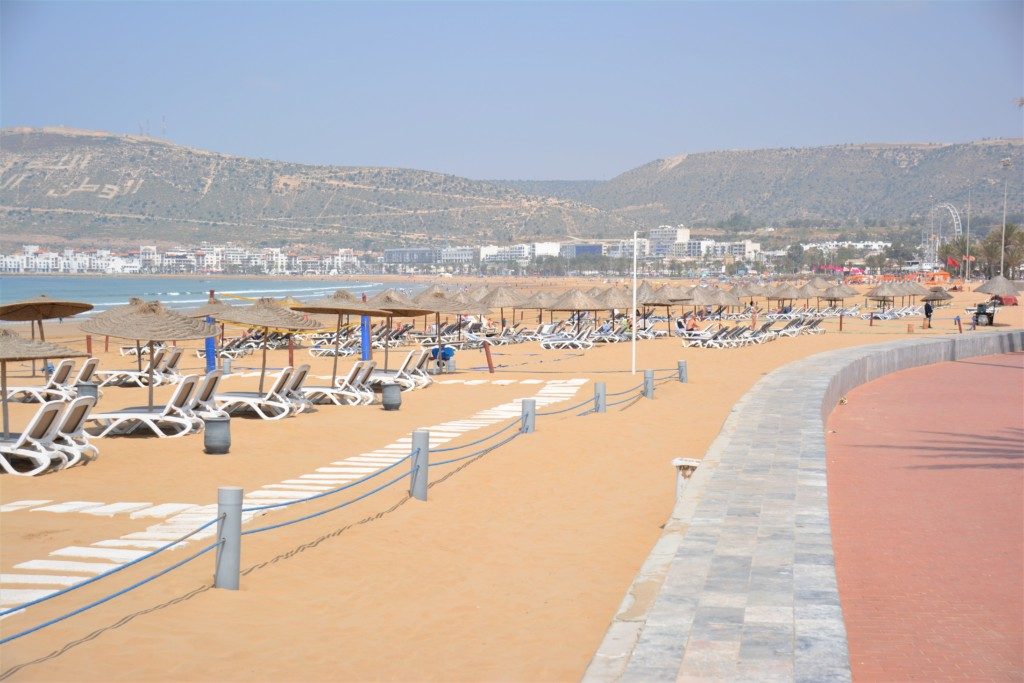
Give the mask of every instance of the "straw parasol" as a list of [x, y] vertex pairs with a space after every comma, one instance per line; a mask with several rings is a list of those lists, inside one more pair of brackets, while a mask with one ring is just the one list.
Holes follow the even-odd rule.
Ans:
[[214, 298], [198, 308], [181, 311], [180, 314], [190, 318], [204, 318], [209, 317], [218, 318], [221, 313], [235, 307]]
[[835, 282], [830, 282], [819, 276], [815, 276], [806, 284], [810, 285], [814, 290], [823, 291], [831, 287]]
[[293, 331], [319, 329], [322, 324], [305, 316], [282, 307], [271, 299], [265, 298], [250, 306], [235, 307], [221, 315], [221, 319], [227, 322], [255, 327], [263, 328], [263, 335], [261, 369], [259, 388], [259, 392], [263, 393], [266, 367], [267, 344], [270, 329], [280, 329]]
[[514, 310], [520, 307], [523, 301], [523, 297], [515, 291], [506, 287], [497, 287], [481, 298], [476, 300], [479, 305], [486, 306], [489, 310], [499, 309], [502, 323], [504, 327], [504, 308], [508, 307], [513, 309], [513, 319], [515, 316]]
[[548, 305], [546, 308], [551, 311], [568, 311], [577, 313], [576, 320], [576, 330], [579, 331], [580, 323], [580, 316], [577, 314], [582, 311], [592, 311], [601, 310], [605, 307], [602, 302], [596, 300], [580, 290], [574, 288], [569, 290]]
[[[16, 302], [0, 305], [0, 320], [15, 322], [21, 322], [28, 321], [33, 324], [38, 324], [40, 340], [45, 342], [45, 336], [42, 321], [70, 317], [93, 309], [93, 305], [86, 303], [54, 299], [44, 294], [31, 298]], [[31, 326], [33, 338], [35, 326]], [[35, 365], [33, 361], [33, 376], [35, 373]]]
[[852, 296], [842, 287], [838, 285], [833, 285], [820, 293], [820, 297], [830, 302], [841, 301]]
[[781, 284], [776, 288], [768, 291], [766, 295], [769, 300], [778, 300], [782, 301], [787, 300], [794, 300], [802, 297], [801, 291], [791, 285], [785, 284]]
[[42, 341], [24, 339], [12, 331], [0, 329], [0, 390], [2, 397], [3, 436], [6, 437], [9, 432], [9, 418], [7, 388], [7, 362], [60, 358], [85, 357], [86, 353], [73, 350], [63, 346]]
[[997, 275], [976, 288], [975, 291], [998, 296], [1018, 296], [1018, 290], [1014, 282], [1001, 275]]
[[921, 297], [921, 301], [932, 302], [948, 301], [953, 299], [952, 295], [951, 295], [940, 287], [937, 291], [930, 291]]
[[542, 322], [543, 311], [557, 298], [553, 292], [539, 291], [524, 299], [520, 304], [521, 309], [538, 309], [538, 323]]
[[[88, 333], [115, 337], [139, 341], [145, 340], [149, 346], [150, 358], [153, 359], [153, 346], [155, 341], [183, 341], [207, 338], [216, 335], [216, 327], [203, 321], [181, 315], [168, 309], [159, 301], [147, 302], [140, 302], [98, 315], [80, 324], [80, 329]], [[153, 404], [153, 369], [151, 361], [149, 366], [148, 393], [150, 408]]]
[[[438, 308], [434, 305], [426, 303], [419, 303], [412, 299], [393, 289], [388, 289], [377, 294], [368, 301], [367, 305], [379, 309], [391, 312], [395, 315], [400, 317], [424, 315], [431, 313], [435, 313], [435, 327], [438, 339], [438, 359], [443, 348], [443, 343], [440, 333], [440, 312], [450, 312], [448, 308]], [[434, 298], [445, 296], [445, 292], [438, 286], [430, 296]]]
[[885, 300], [894, 300], [895, 297], [902, 295], [899, 289], [890, 283], [883, 283], [870, 290], [866, 295], [868, 299], [881, 301], [883, 308]]
[[[384, 317], [388, 318], [390, 329], [390, 320], [393, 313], [375, 309], [360, 301], [344, 289], [339, 289], [333, 294], [324, 298], [292, 307], [293, 310], [304, 313], [325, 314], [335, 314], [337, 318], [335, 337], [335, 350], [332, 371], [331, 386], [334, 386], [337, 375], [338, 357], [342, 319], [342, 315], [351, 314]], [[387, 345], [385, 345], [385, 369], [387, 369]]]

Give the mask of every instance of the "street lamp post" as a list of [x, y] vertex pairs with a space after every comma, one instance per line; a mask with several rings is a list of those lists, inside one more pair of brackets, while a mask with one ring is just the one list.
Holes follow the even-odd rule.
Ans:
[[[1000, 263], [1000, 276], [1003, 276], [1004, 272], [1005, 240], [1007, 208], [1007, 198], [1008, 178], [1004, 178], [1004, 201], [1002, 223]], [[1001, 163], [1005, 170], [1012, 167], [1012, 162], [1010, 158], [1004, 158]]]

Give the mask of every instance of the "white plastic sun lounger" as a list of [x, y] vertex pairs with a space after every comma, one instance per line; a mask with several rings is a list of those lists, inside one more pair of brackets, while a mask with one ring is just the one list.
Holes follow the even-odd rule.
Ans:
[[15, 386], [6, 388], [8, 400], [15, 400], [20, 397], [23, 401], [32, 402], [43, 402], [53, 400], [61, 400], [66, 401], [71, 399], [70, 386], [68, 382], [73, 366], [73, 361], [68, 358], [59, 362], [45, 384], [36, 386]]
[[238, 391], [215, 395], [214, 400], [220, 410], [232, 415], [247, 410], [254, 412], [260, 419], [273, 420], [281, 419], [293, 414], [293, 405], [283, 393], [287, 386], [293, 372], [292, 367], [285, 367], [276, 377], [269, 389], [264, 393]]
[[126, 435], [144, 427], [160, 438], [180, 437], [192, 432], [197, 427], [197, 420], [190, 409], [192, 397], [199, 378], [193, 374], [185, 377], [176, 387], [170, 399], [164, 407], [135, 406], [104, 413], [97, 413], [90, 416], [88, 421], [97, 423], [99, 428], [94, 436]]
[[98, 371], [94, 374], [101, 380], [99, 386], [102, 387], [111, 385], [144, 387], [148, 386], [150, 371], [151, 367], [154, 386], [158, 386], [164, 381], [157, 369], [167, 352], [165, 348], [160, 348], [155, 351], [148, 364], [142, 371], [132, 370], [120, 370]]
[[[67, 462], [67, 456], [55, 447], [53, 442], [61, 422], [60, 418], [64, 410], [64, 403], [53, 401], [42, 404], [27, 426], [23, 433], [0, 439], [0, 468], [9, 474], [21, 476], [33, 476], [55, 467], [63, 467]], [[32, 465], [29, 469], [20, 469], [15, 465], [26, 461]]]
[[65, 454], [67, 460], [63, 467], [69, 467], [83, 461], [87, 464], [99, 457], [99, 450], [93, 445], [89, 443], [84, 427], [97, 400], [94, 396], [85, 396], [74, 399], [67, 407], [60, 420], [54, 442], [55, 448]]

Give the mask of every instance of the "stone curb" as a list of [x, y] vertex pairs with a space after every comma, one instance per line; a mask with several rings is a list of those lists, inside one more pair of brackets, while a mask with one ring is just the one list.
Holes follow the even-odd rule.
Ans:
[[705, 680], [712, 681], [849, 681], [851, 677], [845, 629], [836, 582], [828, 510], [824, 433], [825, 421], [842, 396], [855, 387], [894, 372], [934, 363], [1024, 349], [1024, 330], [892, 342], [826, 352], [791, 363], [766, 375], [736, 403], [679, 499], [661, 536], [635, 578], [583, 678], [584, 682]]

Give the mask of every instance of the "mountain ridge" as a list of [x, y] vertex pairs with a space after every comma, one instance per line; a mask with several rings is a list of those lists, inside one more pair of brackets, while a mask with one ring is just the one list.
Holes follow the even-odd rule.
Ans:
[[1024, 140], [995, 138], [963, 143], [873, 143], [684, 153], [657, 159], [605, 181], [478, 180], [421, 169], [303, 164], [239, 156], [184, 146], [158, 138], [58, 127], [0, 129], [0, 212], [6, 240], [40, 234], [68, 240], [184, 241], [237, 239], [239, 229], [261, 242], [315, 242], [329, 245], [371, 247], [452, 242], [525, 241], [534, 239], [619, 237], [662, 223], [701, 225], [728, 224], [739, 228], [800, 221], [835, 225], [921, 223], [934, 205], [948, 200], [962, 206], [969, 188], [976, 217], [1001, 211], [1004, 178], [1014, 198], [1024, 194], [1021, 173], [1002, 168], [1002, 159], [1009, 159], [1014, 170], [1024, 167]]

